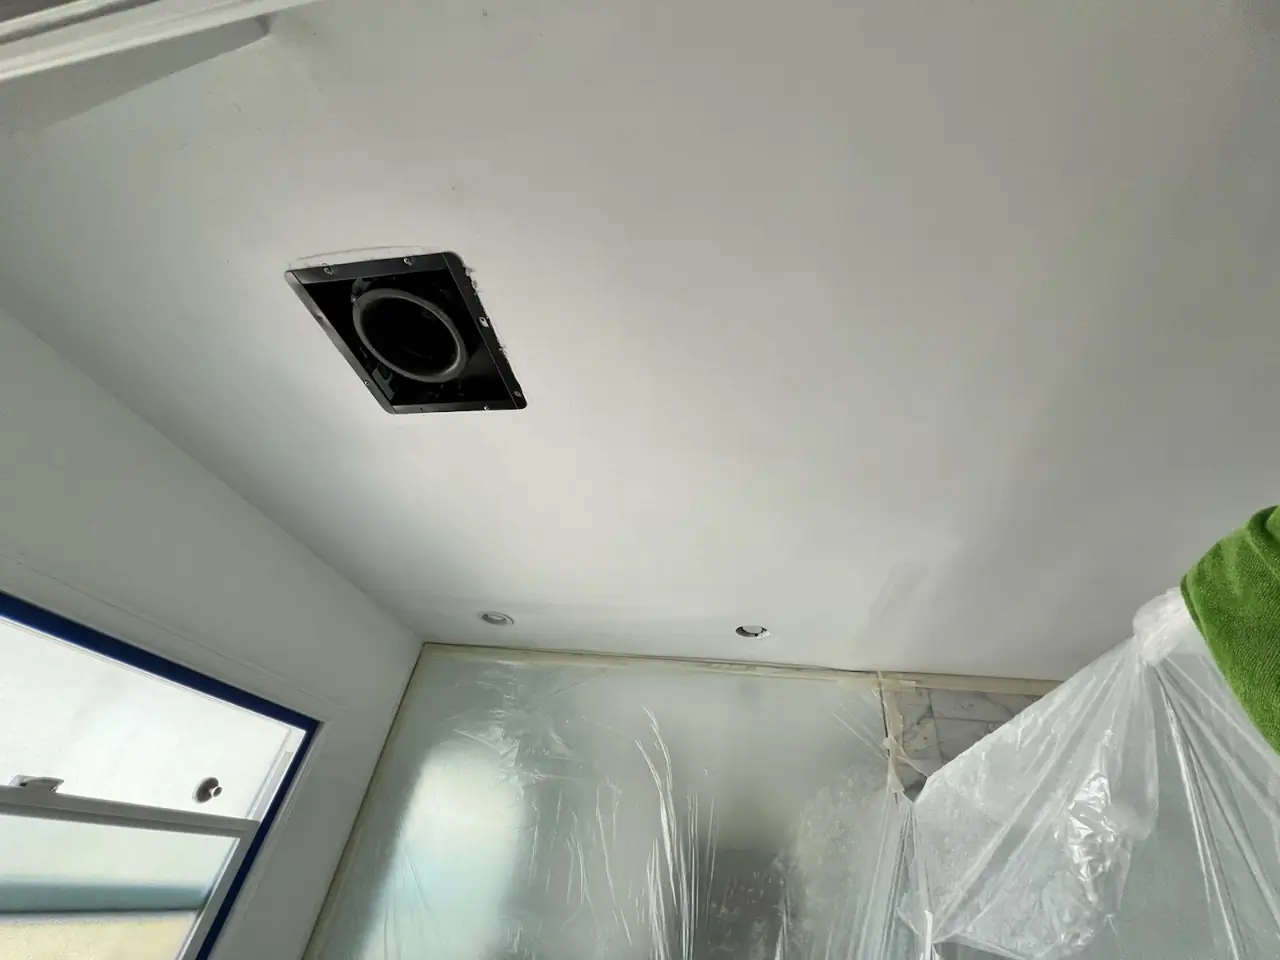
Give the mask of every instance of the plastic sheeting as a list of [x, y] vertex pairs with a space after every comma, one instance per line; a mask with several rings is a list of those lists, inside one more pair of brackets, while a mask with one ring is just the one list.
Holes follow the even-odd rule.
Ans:
[[898, 869], [902, 800], [888, 790], [883, 721], [875, 683], [640, 664], [604, 666], [431, 651], [416, 674], [311, 955], [366, 960], [530, 958], [774, 958], [884, 955], [894, 871]]
[[914, 809], [923, 875], [934, 941], [967, 947], [941, 956], [1055, 960], [1066, 957], [1183, 960], [1245, 960], [1280, 957], [1280, 760], [1250, 722], [1216, 667], [1177, 590], [1145, 606], [1135, 620], [1135, 638], [1109, 653], [937, 773], [926, 785]]
[[1280, 956], [1280, 762], [1235, 702], [1175, 592], [1143, 608], [1133, 637], [932, 776], [914, 806], [895, 788], [875, 681], [637, 663], [618, 665], [434, 651], [427, 654], [413, 682], [310, 951], [313, 958], [488, 960], [604, 958], [791, 960], [849, 958], [1058, 960], [1065, 957], [1241, 960]]

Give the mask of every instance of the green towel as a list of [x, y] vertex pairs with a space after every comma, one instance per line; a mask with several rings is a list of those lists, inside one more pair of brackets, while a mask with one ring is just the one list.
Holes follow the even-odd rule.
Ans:
[[1193, 619], [1232, 690], [1267, 741], [1280, 753], [1280, 512], [1273, 506], [1254, 515], [1246, 526], [1222, 539], [1187, 573], [1182, 582], [1182, 593]]

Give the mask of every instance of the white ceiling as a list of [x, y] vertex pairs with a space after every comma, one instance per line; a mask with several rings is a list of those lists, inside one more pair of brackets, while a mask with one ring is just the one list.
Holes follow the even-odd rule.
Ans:
[[[268, 37], [100, 104], [70, 100], [54, 74], [0, 96], [0, 304], [423, 635], [441, 640], [1019, 676], [1062, 677], [1123, 636], [1131, 610], [1175, 579], [1212, 539], [1276, 496], [1280, 272], [1280, 19], [1272, 5], [1169, 0], [1086, 3], [675, 2], [327, 0], [277, 17]], [[376, 405], [285, 284], [282, 271], [303, 256], [394, 245], [455, 250], [470, 264], [531, 404], [525, 412], [389, 417]], [[743, 621], [769, 625], [772, 637], [747, 643], [732, 633]], [[485, 608], [512, 613], [516, 626], [495, 630], [475, 618]], [[42, 91], [62, 89], [61, 113]]]

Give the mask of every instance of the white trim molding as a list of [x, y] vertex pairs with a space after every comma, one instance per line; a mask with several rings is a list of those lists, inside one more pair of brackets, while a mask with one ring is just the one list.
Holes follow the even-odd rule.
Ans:
[[0, 24], [0, 81], [35, 73], [251, 19], [266, 17], [279, 11], [304, 4], [311, 0], [75, 0]]

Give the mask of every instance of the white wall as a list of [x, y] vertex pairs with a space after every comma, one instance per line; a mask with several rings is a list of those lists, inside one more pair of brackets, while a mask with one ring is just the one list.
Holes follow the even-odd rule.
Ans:
[[0, 588], [325, 722], [307, 768], [245, 891], [215, 953], [220, 960], [300, 956], [420, 645], [416, 638], [360, 592], [9, 316], [0, 311]]

